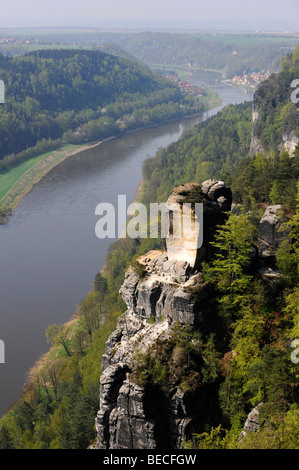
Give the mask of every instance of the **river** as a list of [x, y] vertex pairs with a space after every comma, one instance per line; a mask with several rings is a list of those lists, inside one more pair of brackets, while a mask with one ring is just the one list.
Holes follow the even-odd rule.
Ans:
[[[220, 107], [204, 115], [141, 131], [107, 142], [71, 157], [53, 169], [24, 197], [6, 225], [0, 227], [0, 338], [5, 344], [5, 363], [0, 365], [0, 416], [6, 411], [21, 393], [27, 372], [37, 359], [49, 349], [45, 337], [45, 331], [50, 324], [63, 323], [70, 319], [78, 304], [92, 287], [94, 277], [104, 264], [106, 251], [112, 240], [101, 240], [95, 237], [95, 224], [99, 217], [95, 215], [95, 206], [101, 202], [110, 202], [116, 206], [118, 193], [126, 195], [128, 203], [133, 200], [142, 176], [142, 163], [148, 156], [153, 157], [158, 149], [178, 140], [185, 130], [219, 111]], [[244, 89], [222, 84], [218, 73], [194, 71], [189, 81], [195, 84], [211, 85], [223, 99], [223, 105], [252, 100], [252, 93]]]

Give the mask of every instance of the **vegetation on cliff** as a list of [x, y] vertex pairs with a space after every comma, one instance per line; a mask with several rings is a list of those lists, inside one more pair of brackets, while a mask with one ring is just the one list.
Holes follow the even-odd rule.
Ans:
[[293, 53], [286, 56], [281, 63], [281, 70], [279, 74], [273, 74], [264, 82], [259, 86], [254, 96], [253, 104], [258, 116], [254, 122], [253, 133], [256, 138], [259, 139], [262, 148], [266, 150], [277, 150], [277, 148], [282, 142], [283, 133], [288, 135], [294, 132], [298, 137], [299, 131], [299, 114], [297, 110], [297, 104], [291, 101], [291, 93], [295, 91], [291, 86], [293, 80], [297, 80], [299, 76], [299, 47]]
[[[146, 161], [144, 165], [144, 183], [140, 199], [145, 202], [165, 201], [175, 185], [194, 180], [203, 180], [211, 177], [222, 178], [232, 186], [236, 213], [232, 213], [215, 237], [215, 244], [220, 250], [210, 262], [203, 267], [203, 274], [214, 290], [213, 307], [218, 320], [218, 330], [213, 338], [199, 337], [198, 333], [178, 328], [169, 342], [159, 344], [147, 355], [136, 355], [135, 380], [140, 383], [151, 383], [166, 389], [173, 376], [173, 363], [181, 368], [180, 386], [187, 391], [198, 385], [199, 375], [218, 386], [218, 403], [221, 414], [215, 427], [198, 430], [186, 443], [188, 448], [299, 448], [298, 427], [299, 423], [298, 364], [291, 360], [291, 340], [298, 338], [299, 242], [299, 154], [298, 147], [292, 158], [285, 152], [258, 153], [255, 157], [248, 158], [252, 126], [250, 103], [236, 106], [229, 106], [216, 116], [201, 124], [177, 143], [159, 151], [154, 159]], [[113, 244], [108, 251], [104, 270], [96, 277], [94, 290], [89, 293], [70, 322], [62, 326], [52, 326], [48, 331], [48, 337], [53, 345], [49, 352], [32, 371], [21, 398], [1, 420], [0, 448], [84, 448], [95, 438], [94, 419], [98, 407], [99, 379], [101, 371], [101, 356], [104, 352], [105, 342], [125, 307], [118, 292], [128, 266], [136, 256], [161, 246], [161, 239], [122, 239]], [[253, 250], [257, 243], [256, 227], [268, 203], [282, 204], [283, 214], [291, 231], [288, 240], [278, 249], [276, 264], [280, 271], [275, 289], [255, 270]], [[240, 441], [239, 436], [249, 410], [261, 403], [261, 427], [258, 433], [250, 433]], [[177, 362], [172, 361], [175, 349]], [[190, 350], [190, 342], [197, 347]], [[190, 357], [190, 368], [185, 366]], [[205, 363], [205, 356], [212, 360]]]

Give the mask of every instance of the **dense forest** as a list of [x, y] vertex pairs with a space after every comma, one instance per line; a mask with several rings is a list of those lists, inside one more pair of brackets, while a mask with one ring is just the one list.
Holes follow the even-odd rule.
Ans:
[[277, 75], [271, 75], [268, 80], [261, 84], [254, 96], [254, 108], [258, 110], [258, 117], [255, 121], [253, 131], [254, 136], [259, 139], [262, 147], [266, 150], [275, 150], [282, 141], [282, 134], [290, 134], [294, 131], [297, 136], [299, 133], [299, 114], [296, 107], [296, 104], [291, 101], [290, 95], [294, 90], [291, 86], [292, 81], [299, 77], [299, 50], [297, 47], [292, 55], [287, 56], [282, 60], [280, 73]]
[[[298, 324], [299, 316], [299, 149], [291, 156], [285, 151], [260, 152], [255, 155], [249, 155], [252, 126], [250, 103], [240, 105], [230, 106], [187, 133], [180, 141], [160, 150], [154, 158], [144, 163], [144, 181], [140, 202], [165, 201], [174, 186], [190, 181], [199, 181], [211, 177], [224, 179], [232, 188], [235, 209], [230, 215], [225, 225], [219, 228], [214, 243], [217, 249], [213, 258], [202, 267], [205, 280], [214, 292], [211, 299], [219, 327], [216, 336], [203, 344], [212, 368], [212, 375], [199, 363], [194, 366], [200, 370], [204, 381], [214, 384], [218, 391], [217, 417], [218, 425], [188, 436], [185, 444], [187, 448], [213, 449], [236, 448], [299, 448], [299, 420], [298, 365], [291, 361], [291, 341], [299, 336]], [[125, 307], [118, 292], [127, 268], [137, 256], [161, 245], [161, 239], [120, 239], [108, 249], [104, 270], [96, 276], [93, 289], [87, 296], [70, 322], [65, 325], [51, 325], [47, 331], [47, 337], [52, 348], [31, 370], [22, 396], [1, 420], [0, 437], [0, 448], [86, 448], [95, 438], [94, 419], [98, 406], [99, 379], [101, 371], [101, 357], [108, 337]], [[257, 243], [257, 226], [268, 203], [283, 205], [281, 216], [285, 221], [285, 228], [289, 234], [277, 252], [275, 269], [280, 273], [275, 293], [263, 282], [252, 263], [252, 249]], [[262, 403], [262, 426], [258, 433], [250, 433], [240, 442], [239, 436], [249, 411]], [[180, 346], [188, 357], [196, 357], [196, 351], [190, 349], [199, 332], [175, 330], [172, 341]], [[169, 359], [162, 348], [156, 350], [154, 359], [166, 372], [160, 386], [167, 387]], [[145, 380], [156, 380], [159, 370], [151, 368], [152, 357], [144, 357], [142, 363], [150, 367]], [[297, 70], [298, 54], [287, 57], [289, 78], [296, 78], [291, 70]], [[274, 76], [271, 80], [273, 93], [277, 90]], [[286, 105], [290, 97], [286, 95], [284, 101]], [[137, 367], [134, 372], [137, 377], [140, 372]], [[275, 78], [279, 82], [281, 78], [279, 73]]]
[[228, 79], [237, 74], [242, 76], [244, 72], [269, 70], [274, 71], [278, 69], [281, 58], [288, 51], [288, 47], [281, 45], [281, 49], [274, 44], [250, 44], [231, 38], [230, 41], [217, 40], [217, 35], [213, 38], [203, 38], [197, 34], [154, 33], [150, 32], [146, 32], [133, 35], [129, 35], [122, 39], [122, 47], [128, 52], [143, 62], [151, 64], [173, 64], [178, 65], [189, 64], [194, 67], [223, 70]]
[[178, 86], [155, 74], [146, 67], [126, 58], [114, 56], [98, 51], [60, 50], [45, 50], [14, 58], [0, 56], [0, 75], [5, 84], [6, 102], [0, 109], [0, 170], [11, 168], [17, 162], [41, 153], [65, 143], [79, 143], [102, 139], [134, 128], [167, 121], [191, 112], [204, 110], [204, 106], [188, 97], [183, 98]]
[[74, 46], [80, 49], [86, 49], [100, 48], [105, 52], [118, 55], [128, 55], [147, 64], [178, 65], [189, 64], [194, 67], [221, 70], [227, 78], [253, 71], [274, 71], [278, 70], [281, 58], [293, 49], [298, 43], [298, 36], [289, 34], [266, 34], [258, 33], [254, 34], [204, 33], [154, 32], [129, 32], [119, 31], [109, 32], [88, 30], [84, 31], [53, 30], [49, 31], [45, 30], [25, 31], [17, 33], [11, 30], [6, 34], [16, 39], [28, 40], [29, 44], [11, 43], [0, 45], [0, 51], [10, 56], [21, 55], [32, 50], [38, 50], [43, 47], [48, 48], [70, 48]]

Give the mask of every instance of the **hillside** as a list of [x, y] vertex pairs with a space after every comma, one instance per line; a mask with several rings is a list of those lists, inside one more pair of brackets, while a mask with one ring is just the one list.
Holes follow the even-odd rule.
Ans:
[[292, 102], [291, 95], [295, 90], [290, 84], [299, 77], [299, 49], [296, 49], [293, 54], [285, 57], [281, 64], [281, 70], [279, 74], [272, 74], [267, 81], [261, 84], [254, 96], [253, 105], [253, 117], [254, 121], [253, 132], [253, 140], [251, 146], [252, 150], [279, 150], [283, 147], [293, 152], [299, 141], [299, 121], [298, 104]]
[[174, 65], [189, 65], [195, 67], [222, 70], [228, 79], [236, 75], [241, 75], [245, 72], [269, 70], [274, 71], [278, 68], [281, 58], [288, 51], [291, 44], [296, 44], [291, 37], [281, 42], [279, 38], [272, 38], [273, 43], [266, 38], [235, 35], [211, 35], [189, 34], [143, 32], [138, 34], [125, 36], [121, 42], [122, 48], [145, 63], [151, 64]]
[[[0, 219], [17, 206], [20, 200], [45, 173], [70, 155], [107, 138], [112, 138], [130, 131], [172, 121], [187, 115], [199, 113], [217, 105], [220, 101], [217, 94], [211, 90], [205, 89], [200, 97], [184, 96], [177, 85], [150, 70], [134, 60], [98, 51], [69, 49], [49, 49], [14, 58], [0, 56], [0, 75], [5, 84], [6, 103], [0, 105]], [[104, 47], [118, 54], [119, 48], [110, 44]]]
[[177, 117], [191, 111], [191, 100], [186, 108], [179, 107], [184, 101], [178, 87], [134, 61], [97, 51], [61, 50], [45, 50], [14, 58], [0, 57], [0, 75], [6, 86], [6, 103], [0, 107], [0, 158], [2, 162], [0, 169], [10, 168], [18, 161], [32, 156], [32, 152], [26, 150], [38, 146], [34, 151], [36, 155], [50, 149], [59, 138], [64, 143], [79, 143], [110, 136], [138, 126], [146, 125]]
[[34, 50], [58, 48], [64, 48], [89, 49], [102, 48], [103, 52], [119, 55], [128, 54], [151, 66], [161, 65], [170, 67], [188, 65], [205, 69], [215, 69], [220, 71], [228, 78], [248, 72], [256, 71], [273, 72], [277, 70], [282, 56], [292, 51], [299, 41], [298, 34], [284, 33], [229, 33], [189, 32], [127, 31], [80, 30], [60, 29], [45, 29], [33, 29], [29, 32], [25, 30], [17, 31], [8, 30], [2, 32], [3, 36], [12, 38], [7, 42], [0, 44], [0, 53], [11, 55], [20, 55]]
[[[92, 443], [98, 448], [163, 448], [216, 449], [299, 448], [298, 344], [299, 250], [299, 155], [298, 145], [291, 157], [287, 151], [278, 149], [250, 154], [252, 131], [252, 105], [246, 104], [231, 106], [196, 127], [178, 142], [160, 150], [154, 159], [147, 160], [144, 165], [144, 182], [139, 200], [145, 203], [183, 200], [204, 203], [204, 220], [207, 225], [203, 248], [195, 266], [168, 258], [162, 239], [120, 239], [109, 248], [104, 269], [95, 278], [94, 287], [68, 324], [48, 327], [47, 337], [53, 348], [32, 369], [20, 401], [1, 419], [0, 448], [85, 448]], [[297, 51], [286, 58], [288, 79], [296, 78]], [[265, 84], [265, 88], [284, 81], [284, 64], [282, 70]], [[265, 109], [273, 109], [272, 94], [265, 94], [259, 104]], [[279, 109], [288, 106], [290, 97], [285, 89], [279, 99]], [[266, 119], [260, 121], [262, 130], [268, 125]]]

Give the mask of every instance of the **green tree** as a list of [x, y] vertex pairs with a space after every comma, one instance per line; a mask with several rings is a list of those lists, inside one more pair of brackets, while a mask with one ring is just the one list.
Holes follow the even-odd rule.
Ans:
[[108, 285], [107, 281], [104, 277], [100, 271], [96, 276], [94, 282], [94, 286], [95, 290], [98, 294], [99, 300], [102, 300], [105, 296], [107, 293]]
[[299, 279], [299, 184], [298, 182], [297, 187], [296, 206], [295, 213], [289, 222], [283, 224], [282, 229], [286, 229], [290, 231], [288, 239], [283, 242], [277, 251], [277, 256], [276, 254], [278, 268], [283, 272], [288, 279], [291, 285], [295, 285]]
[[1, 426], [0, 431], [0, 449], [12, 449], [13, 447], [13, 443], [8, 430], [7, 426], [5, 424]]
[[72, 356], [71, 355], [71, 352], [69, 347], [70, 331], [70, 327], [67, 325], [58, 325], [54, 324], [50, 326], [49, 326], [46, 332], [46, 337], [48, 342], [53, 345], [57, 344], [61, 344], [63, 347], [68, 357]]
[[204, 264], [204, 274], [206, 278], [216, 284], [221, 296], [219, 301], [228, 308], [239, 307], [244, 294], [248, 288], [252, 279], [250, 275], [246, 274], [246, 270], [249, 266], [255, 228], [250, 222], [248, 215], [241, 214], [241, 215], [232, 214], [224, 225], [219, 228], [215, 236], [215, 240], [212, 244], [217, 250], [214, 260], [208, 265]]

